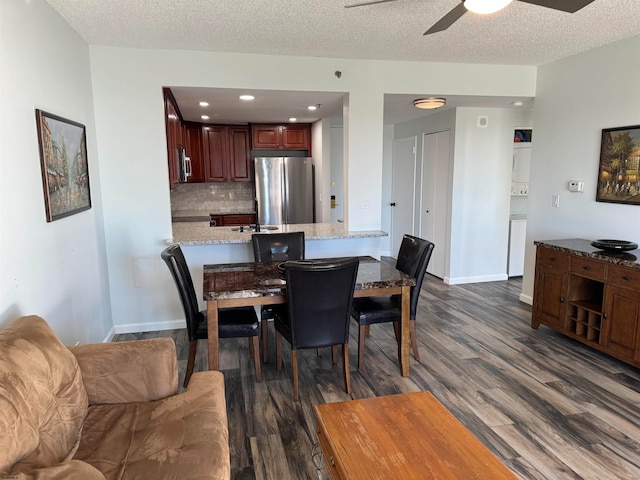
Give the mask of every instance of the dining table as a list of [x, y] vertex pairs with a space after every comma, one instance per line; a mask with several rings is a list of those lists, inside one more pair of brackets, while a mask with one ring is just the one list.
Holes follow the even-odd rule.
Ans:
[[[286, 282], [284, 278], [284, 261], [217, 264], [204, 264], [203, 269], [203, 297], [207, 304], [208, 328], [208, 362], [209, 370], [219, 370], [218, 317], [218, 310], [224, 308], [287, 303]], [[396, 269], [391, 265], [369, 256], [358, 256], [359, 264], [354, 293], [354, 298], [385, 295], [401, 295], [401, 318], [399, 331], [398, 354], [400, 370], [403, 377], [409, 377], [409, 364], [410, 330], [409, 326], [411, 289], [416, 283], [414, 278]]]

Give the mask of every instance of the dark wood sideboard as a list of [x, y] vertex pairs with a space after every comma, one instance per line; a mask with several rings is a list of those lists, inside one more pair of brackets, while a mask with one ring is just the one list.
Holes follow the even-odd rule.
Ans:
[[579, 239], [537, 241], [535, 276], [532, 319], [531, 327], [536, 329], [542, 324], [627, 363], [640, 368], [640, 250], [610, 253], [594, 248], [589, 240]]

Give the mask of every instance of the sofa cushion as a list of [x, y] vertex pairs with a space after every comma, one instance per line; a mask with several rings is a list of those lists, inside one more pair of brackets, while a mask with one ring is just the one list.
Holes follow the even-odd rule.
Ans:
[[151, 402], [91, 406], [84, 424], [81, 442], [74, 458], [91, 464], [103, 473], [108, 480], [121, 480], [147, 478], [156, 480], [169, 479], [230, 479], [228, 435], [223, 375], [219, 372], [210, 371], [193, 374], [186, 393]]
[[21, 317], [0, 332], [0, 433], [0, 472], [15, 473], [58, 464], [66, 458], [79, 437], [80, 429], [88, 408], [88, 400], [76, 358], [61, 342], [43, 319], [37, 316]]

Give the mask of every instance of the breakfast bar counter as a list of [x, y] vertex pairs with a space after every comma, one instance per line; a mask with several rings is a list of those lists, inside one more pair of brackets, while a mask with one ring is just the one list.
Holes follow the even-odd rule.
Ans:
[[[253, 231], [246, 230], [238, 232], [238, 227], [210, 227], [208, 222], [174, 222], [172, 226], [173, 234], [173, 242], [182, 245], [213, 245], [250, 243]], [[283, 233], [304, 231], [306, 240], [318, 240], [384, 237], [389, 236], [386, 232], [378, 230], [366, 231], [348, 231], [343, 223], [334, 224], [330, 223], [316, 223], [314, 224], [300, 224], [280, 225], [274, 230], [261, 229], [260, 233]]]

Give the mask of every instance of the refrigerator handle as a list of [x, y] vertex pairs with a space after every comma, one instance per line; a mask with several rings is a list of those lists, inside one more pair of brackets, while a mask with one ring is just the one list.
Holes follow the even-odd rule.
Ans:
[[283, 174], [282, 183], [282, 200], [283, 198], [282, 207], [282, 218], [284, 224], [289, 224], [288, 211], [289, 184], [289, 180], [287, 168], [287, 164], [286, 159], [283, 158], [282, 163], [282, 170]]

